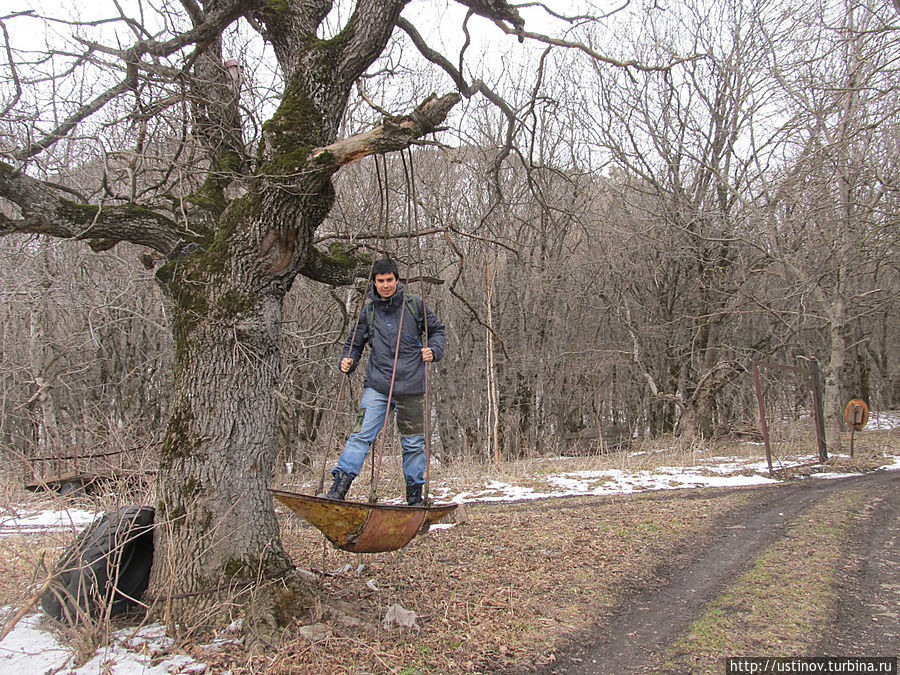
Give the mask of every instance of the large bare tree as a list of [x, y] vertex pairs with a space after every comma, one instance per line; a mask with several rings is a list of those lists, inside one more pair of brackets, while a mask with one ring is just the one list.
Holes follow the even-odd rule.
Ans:
[[[435, 130], [461, 95], [430, 96], [408, 114], [389, 118], [367, 131], [339, 140], [340, 123], [355, 83], [384, 50], [399, 20], [406, 0], [362, 0], [336, 9], [330, 0], [182, 0], [153, 7], [139, 3], [97, 21], [63, 20], [27, 12], [2, 18], [5, 52], [3, 161], [0, 165], [0, 235], [27, 233], [87, 241], [98, 252], [128, 241], [147, 248], [145, 259], [171, 302], [175, 358], [171, 416], [161, 449], [157, 488], [157, 555], [150, 588], [167, 620], [181, 623], [201, 617], [219, 601], [215, 591], [251, 580], [285, 576], [291, 565], [282, 547], [268, 487], [276, 449], [275, 388], [280, 378], [283, 298], [298, 274], [335, 285], [351, 282], [364, 264], [335, 248], [327, 254], [313, 245], [313, 235], [330, 210], [335, 195], [331, 177], [343, 166], [366, 155], [397, 151]], [[272, 110], [250, 150], [246, 145], [248, 113], [240, 108], [240, 65], [225, 59], [226, 38], [239, 24], [255, 30], [278, 63]], [[65, 47], [35, 55], [10, 47], [10, 24], [25, 26], [35, 18], [71, 36]], [[305, 591], [295, 583], [274, 585], [252, 605], [263, 623], [280, 623]], [[523, 22], [505, 0], [461, 1], [471, 11], [515, 32]], [[103, 150], [88, 160], [78, 152], [94, 138]], [[86, 29], [108, 26], [124, 28], [111, 34]], [[100, 178], [87, 187], [82, 184], [90, 174]]]

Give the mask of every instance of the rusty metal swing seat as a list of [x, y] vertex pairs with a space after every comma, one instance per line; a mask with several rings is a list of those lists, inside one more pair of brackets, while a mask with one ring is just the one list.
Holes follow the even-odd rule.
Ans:
[[272, 495], [319, 530], [338, 549], [356, 553], [371, 553], [397, 550], [407, 545], [417, 534], [427, 532], [430, 527], [448, 516], [457, 508], [457, 504], [435, 504], [428, 506], [411, 506], [341, 501], [280, 490], [270, 489]]
[[[424, 492], [426, 502], [421, 506], [394, 505], [377, 503], [374, 490], [377, 485], [390, 409], [390, 393], [388, 399], [388, 409], [382, 434], [381, 453], [372, 452], [372, 491], [368, 502], [355, 502], [302, 494], [270, 488], [272, 495], [317, 529], [338, 549], [356, 553], [371, 553], [397, 550], [409, 544], [416, 535], [428, 531], [430, 526], [448, 518], [457, 507], [455, 503], [435, 504], [428, 501], [430, 446], [428, 399], [428, 371], [426, 366], [425, 375], [425, 440], [426, 468]], [[411, 154], [407, 180], [408, 213], [418, 229]], [[331, 447], [338, 412], [344, 389], [345, 375], [339, 388], [334, 418], [325, 448]], [[390, 390], [392, 394], [402, 330], [398, 330]], [[325, 462], [323, 457], [318, 493], [324, 490]], [[380, 222], [382, 229], [386, 226], [384, 203], [382, 203]], [[428, 344], [427, 318], [425, 319], [424, 344]], [[402, 325], [406, 302], [401, 305], [400, 327]], [[350, 340], [351, 344], [359, 326], [359, 317]], [[363, 297], [357, 316], [361, 317], [365, 297]], [[381, 179], [376, 156], [375, 168], [381, 185]], [[427, 317], [424, 299], [422, 293], [422, 313]], [[378, 470], [374, 469], [376, 453], [378, 457]], [[381, 193], [382, 200], [387, 190], [385, 185]], [[384, 173], [386, 179], [387, 171], [385, 166]]]

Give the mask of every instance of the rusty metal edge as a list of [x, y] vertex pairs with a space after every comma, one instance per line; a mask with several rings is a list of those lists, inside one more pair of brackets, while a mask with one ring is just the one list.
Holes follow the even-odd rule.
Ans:
[[[334, 545], [339, 549], [351, 552], [382, 552], [396, 550], [405, 546], [418, 534], [426, 532], [432, 524], [440, 521], [457, 508], [458, 504], [452, 503], [421, 506], [414, 506], [357, 502], [343, 500], [339, 501], [326, 498], [270, 488], [269, 492], [294, 512], [319, 530]], [[364, 534], [370, 515], [374, 511], [389, 511], [399, 515], [406, 515], [415, 520], [424, 512], [424, 516], [413, 532], [400, 543], [396, 539], [382, 547], [375, 546], [367, 539], [362, 545], [364, 549], [357, 548], [357, 541], [361, 538], [365, 539]], [[323, 507], [334, 506], [355, 513], [360, 520], [359, 525], [337, 535], [333, 530], [321, 522], [317, 523], [296, 508], [292, 502], [304, 502]]]

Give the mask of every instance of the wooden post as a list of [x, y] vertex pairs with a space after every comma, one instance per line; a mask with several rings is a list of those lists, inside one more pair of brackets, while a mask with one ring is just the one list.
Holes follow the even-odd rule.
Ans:
[[810, 370], [812, 383], [814, 416], [816, 428], [818, 452], [820, 462], [828, 461], [824, 422], [824, 412], [821, 391], [821, 379], [820, 370], [816, 359], [810, 359]]
[[771, 477], [773, 473], [770, 439], [768, 432], [763, 396], [760, 379], [758, 365], [754, 360], [753, 365], [753, 374], [758, 407], [760, 429], [763, 437], [769, 473]]
[[491, 445], [493, 445], [493, 459], [495, 466], [499, 466], [500, 462], [499, 429], [499, 403], [494, 356], [492, 301], [492, 278], [490, 252], [486, 247], [485, 255], [486, 303], [486, 349], [488, 400], [488, 423], [489, 427], [488, 446], [489, 454]]

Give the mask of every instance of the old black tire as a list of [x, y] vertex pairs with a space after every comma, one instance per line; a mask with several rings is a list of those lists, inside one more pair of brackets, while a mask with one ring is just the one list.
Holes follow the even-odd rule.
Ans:
[[147, 588], [153, 559], [153, 523], [155, 511], [152, 507], [132, 505], [104, 515], [82, 532], [60, 558], [51, 584], [41, 597], [41, 605], [44, 612], [57, 619], [75, 623], [89, 617], [101, 615], [108, 610], [111, 615], [123, 613], [133, 606]]

